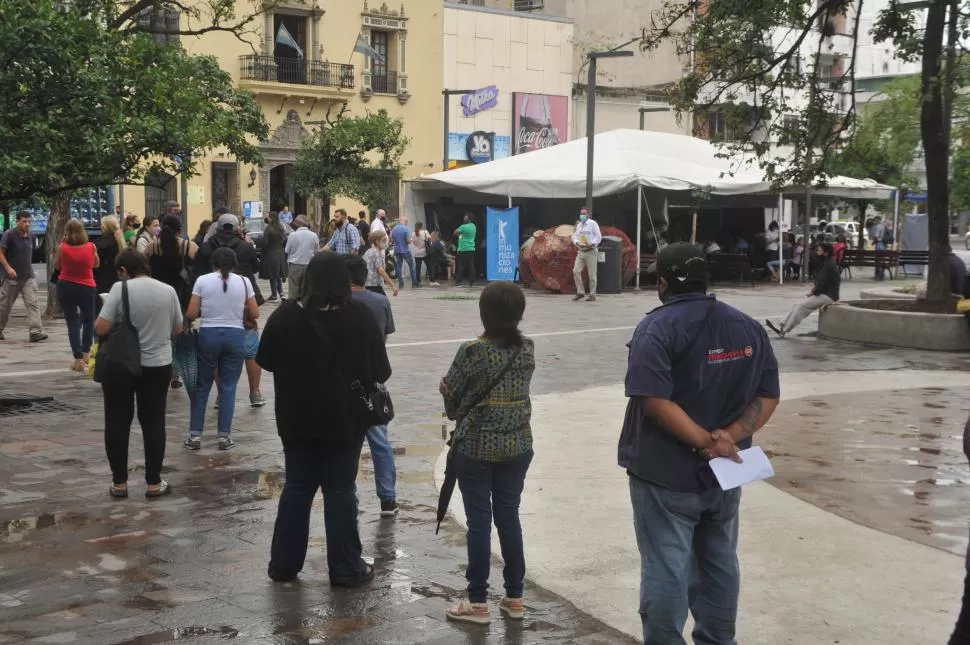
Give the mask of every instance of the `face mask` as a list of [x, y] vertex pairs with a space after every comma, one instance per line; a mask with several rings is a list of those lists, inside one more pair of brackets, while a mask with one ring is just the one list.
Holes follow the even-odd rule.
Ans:
[[588, 217], [587, 215], [580, 215], [579, 220], [584, 223], [587, 221]]
[[159, 236], [161, 229], [162, 228], [158, 226], [151, 228], [151, 232], [155, 237]]
[[665, 303], [667, 299], [667, 290], [665, 286], [663, 281], [658, 281], [658, 288], [657, 286], [658, 297], [661, 303]]

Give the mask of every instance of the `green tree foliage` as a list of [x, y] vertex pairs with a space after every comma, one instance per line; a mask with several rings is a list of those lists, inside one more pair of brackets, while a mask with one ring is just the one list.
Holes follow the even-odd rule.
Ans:
[[387, 194], [386, 176], [390, 173], [400, 177], [400, 160], [410, 141], [403, 135], [402, 120], [390, 118], [386, 110], [355, 117], [347, 116], [343, 109], [334, 119], [328, 118], [321, 130], [305, 138], [295, 165], [295, 182], [297, 189], [306, 194], [327, 199], [338, 195], [354, 199], [374, 209], [386, 204], [391, 196]]
[[[690, 114], [702, 125], [713, 112], [735, 118], [725, 129], [731, 133], [726, 151], [755, 153], [767, 177], [780, 183], [811, 184], [831, 174], [838, 151], [851, 141], [858, 121], [855, 100], [856, 57], [864, 0], [713, 0], [667, 0], [662, 9], [651, 13], [640, 46], [647, 51], [673, 42], [680, 56], [691, 63], [689, 72], [671, 89], [671, 101], [677, 111]], [[926, 11], [909, 9], [895, 0], [880, 13], [873, 35], [877, 42], [892, 41], [907, 60], [923, 60], [919, 98], [919, 131], [927, 167], [928, 209], [930, 224], [930, 261], [928, 298], [941, 303], [948, 299], [948, 150], [948, 98], [954, 95], [947, 60], [953, 61], [944, 48], [948, 11], [951, 17], [951, 42], [958, 42], [969, 0], [928, 0]], [[834, 38], [840, 39], [849, 53], [834, 64], [829, 61]], [[773, 143], [782, 140], [791, 145], [794, 152], [782, 157]], [[813, 43], [811, 55], [803, 58], [804, 43]], [[867, 143], [858, 152], [865, 158], [872, 150]], [[793, 116], [799, 127], [790, 127]], [[741, 105], [745, 110], [729, 109]]]
[[137, 183], [153, 170], [173, 174], [194, 171], [193, 155], [222, 146], [240, 161], [255, 163], [260, 160], [258, 147], [250, 141], [267, 136], [268, 127], [252, 95], [236, 90], [229, 74], [221, 70], [214, 58], [190, 55], [177, 45], [161, 44], [147, 34], [109, 30], [98, 16], [49, 0], [8, 0], [0, 4], [0, 88], [0, 168], [0, 200], [21, 200], [41, 195], [50, 197], [80, 188], [125, 181]]
[[[258, 163], [262, 158], [254, 141], [266, 138], [269, 128], [253, 96], [235, 88], [231, 75], [221, 70], [214, 58], [190, 55], [178, 45], [177, 36], [190, 30], [192, 11], [187, 11], [186, 20], [161, 24], [140, 19], [144, 11], [174, 10], [162, 0], [130, 13], [137, 3], [108, 1], [4, 0], [0, 5], [0, 152], [0, 203], [44, 198], [51, 206], [47, 237], [54, 242], [60, 238], [68, 218], [69, 195], [77, 189], [120, 182], [139, 183], [151, 172], [193, 175], [197, 154], [222, 147], [241, 162]], [[48, 315], [55, 314], [56, 298], [49, 297]], [[169, 30], [160, 37], [150, 30], [156, 27]], [[50, 254], [57, 244], [47, 244]], [[213, 16], [214, 21], [230, 19]]]

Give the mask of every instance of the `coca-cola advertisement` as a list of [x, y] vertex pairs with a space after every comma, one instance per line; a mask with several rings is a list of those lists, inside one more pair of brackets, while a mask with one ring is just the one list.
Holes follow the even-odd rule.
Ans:
[[513, 93], [513, 107], [512, 150], [513, 154], [519, 154], [554, 146], [568, 140], [568, 97], [564, 96], [524, 93]]

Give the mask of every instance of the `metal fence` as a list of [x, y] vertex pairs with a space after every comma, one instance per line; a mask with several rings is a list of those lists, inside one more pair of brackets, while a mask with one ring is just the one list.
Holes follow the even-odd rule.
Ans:
[[277, 82], [291, 84], [353, 89], [355, 82], [353, 65], [261, 55], [245, 55], [240, 57], [240, 79]]
[[371, 79], [371, 87], [373, 92], [385, 94], [396, 94], [398, 91], [397, 71], [389, 71], [384, 74], [372, 74]]

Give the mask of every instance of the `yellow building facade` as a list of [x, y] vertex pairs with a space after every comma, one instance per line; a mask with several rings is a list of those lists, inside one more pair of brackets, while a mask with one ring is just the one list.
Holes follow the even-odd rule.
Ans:
[[[385, 108], [392, 118], [400, 118], [410, 143], [402, 159], [404, 180], [434, 171], [440, 163], [443, 122], [442, 87], [443, 6], [440, 0], [399, 0], [392, 5], [372, 0], [285, 0], [257, 17], [252, 31], [243, 42], [230, 33], [213, 32], [197, 38], [183, 38], [182, 45], [192, 53], [214, 56], [241, 88], [254, 94], [270, 126], [270, 136], [259, 144], [264, 158], [260, 166], [237, 163], [226, 151], [211, 150], [198, 162], [196, 175], [188, 179], [186, 208], [190, 235], [221, 205], [242, 216], [245, 203], [259, 204], [263, 213], [288, 205], [294, 214], [305, 213], [319, 223], [332, 209], [343, 207], [353, 214], [362, 206], [345, 197], [332, 195], [329, 205], [297, 193], [293, 183], [293, 166], [303, 138], [346, 105], [346, 116], [359, 116]], [[166, 200], [182, 201], [179, 177], [154, 177], [148, 186], [119, 186], [119, 197], [124, 209], [140, 216], [163, 213]], [[399, 211], [402, 190], [396, 178], [388, 176], [389, 203], [384, 206], [392, 219]], [[380, 60], [353, 53], [360, 33], [381, 56]], [[249, 0], [239, 0], [239, 13], [249, 10]]]

